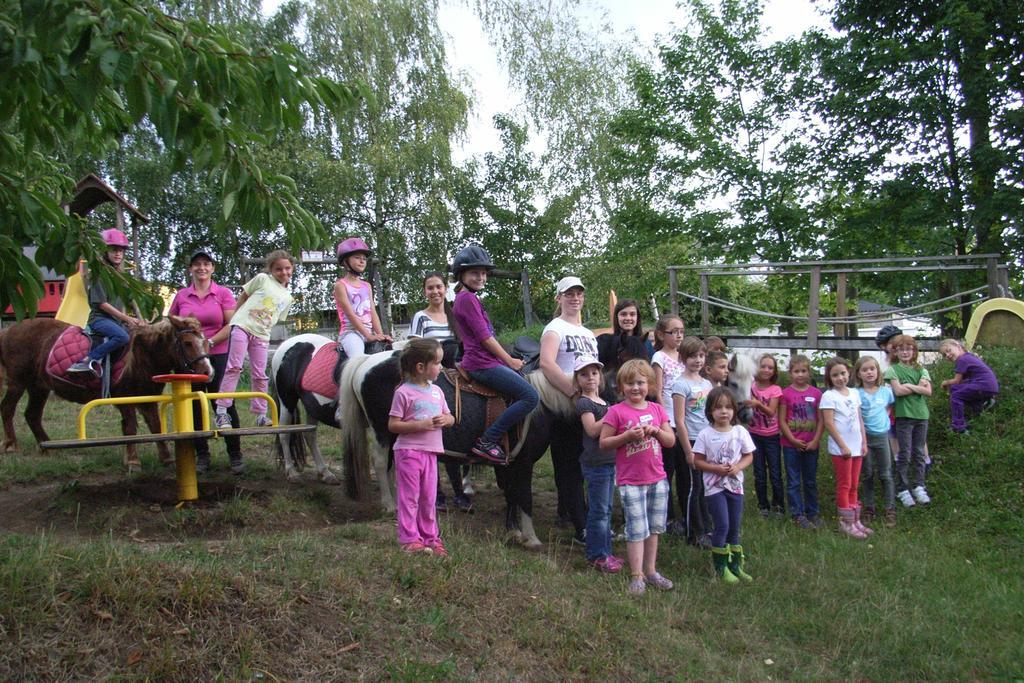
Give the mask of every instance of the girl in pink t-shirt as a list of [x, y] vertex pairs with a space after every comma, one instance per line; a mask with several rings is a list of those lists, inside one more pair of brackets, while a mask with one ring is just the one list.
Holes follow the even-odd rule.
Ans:
[[376, 311], [371, 285], [362, 279], [372, 252], [364, 241], [358, 238], [347, 238], [338, 245], [337, 250], [338, 263], [345, 269], [345, 275], [336, 281], [333, 292], [340, 324], [339, 333], [339, 343], [348, 358], [365, 353], [365, 343], [374, 341], [391, 342], [393, 338], [383, 333], [382, 326]]
[[398, 536], [403, 551], [414, 553], [431, 553], [445, 558], [448, 554], [440, 538], [436, 519], [437, 455], [444, 452], [441, 430], [455, 423], [441, 390], [433, 384], [440, 372], [443, 351], [437, 339], [415, 338], [410, 340], [400, 356], [400, 363], [405, 382], [396, 389], [389, 414], [388, 430], [398, 435], [394, 445], [397, 497]]
[[646, 400], [653, 375], [651, 367], [645, 360], [633, 359], [623, 364], [616, 376], [619, 389], [625, 400], [609, 409], [604, 419], [599, 443], [601, 450], [616, 450], [616, 476], [626, 520], [627, 554], [631, 575], [630, 594], [644, 594], [647, 584], [662, 590], [672, 590], [673, 583], [658, 573], [656, 567], [658, 535], [665, 531], [669, 489], [662, 461], [662, 449], [672, 447], [676, 440], [666, 412], [659, 403]]
[[[748, 428], [756, 448], [754, 458], [755, 489], [761, 515], [765, 517], [771, 515], [784, 517], [785, 509], [778, 421], [777, 412], [782, 390], [777, 384], [778, 370], [776, 360], [770, 353], [760, 355], [755, 381], [751, 388], [752, 398], [744, 403], [754, 411]], [[771, 484], [771, 498], [770, 505], [767, 491], [769, 480]]]

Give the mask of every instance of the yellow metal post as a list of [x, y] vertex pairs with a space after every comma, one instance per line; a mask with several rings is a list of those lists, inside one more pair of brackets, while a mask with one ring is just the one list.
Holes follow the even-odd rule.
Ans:
[[[180, 501], [192, 501], [198, 499], [198, 488], [196, 470], [196, 457], [193, 439], [175, 441], [176, 474], [178, 487], [178, 496]], [[175, 380], [171, 382], [172, 403], [174, 415], [175, 432], [194, 432], [194, 427], [191, 401], [194, 397], [191, 388], [191, 382], [186, 380]]]

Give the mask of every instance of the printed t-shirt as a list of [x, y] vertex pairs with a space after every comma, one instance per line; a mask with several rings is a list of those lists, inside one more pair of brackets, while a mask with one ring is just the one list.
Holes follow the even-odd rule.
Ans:
[[[860, 457], [862, 446], [861, 425], [859, 412], [860, 408], [860, 397], [857, 391], [851, 390], [845, 395], [834, 389], [828, 389], [822, 396], [820, 407], [823, 410], [829, 409], [833, 410], [833, 423], [840, 436], [845, 443], [853, 457]], [[841, 455], [841, 449], [830, 433], [828, 440], [828, 452], [832, 455]]]
[[[750, 433], [760, 436], [771, 436], [779, 433], [779, 428], [777, 416], [770, 416], [754, 408], [749, 427]], [[751, 387], [751, 396], [765, 406], [769, 405], [771, 399], [782, 396], [782, 389], [777, 385], [772, 384], [764, 389], [760, 389], [755, 382]]]
[[[751, 436], [743, 426], [735, 425], [727, 432], [719, 432], [711, 426], [704, 428], [698, 435], [693, 448], [693, 452], [703, 454], [707, 462], [714, 464], [733, 464], [739, 462], [744, 454], [752, 453], [755, 449]], [[731, 477], [704, 471], [703, 476], [706, 497], [725, 491], [740, 495], [744, 493], [743, 487], [744, 477], [742, 471]]]
[[[602, 451], [599, 446], [599, 438], [590, 437], [583, 429], [582, 434], [582, 451], [580, 457], [580, 465], [588, 467], [614, 465], [616, 461], [616, 451]], [[585, 413], [592, 413], [595, 421], [600, 421], [607, 413], [610, 407], [606, 404], [596, 402], [589, 398], [582, 396], [577, 399], [576, 408], [577, 416], [581, 417]]]
[[243, 286], [243, 291], [249, 296], [237, 310], [231, 321], [231, 325], [240, 327], [259, 338], [268, 341], [274, 325], [285, 320], [292, 300], [291, 293], [268, 273], [260, 273]]
[[415, 313], [410, 324], [410, 330], [408, 334], [409, 338], [431, 338], [439, 340], [451, 339], [453, 336], [451, 329], [448, 323], [439, 323], [433, 320], [425, 311], [422, 310]]
[[671, 388], [671, 395], [681, 395], [685, 401], [685, 408], [684, 421], [689, 440], [693, 441], [700, 432], [709, 425], [705, 412], [708, 395], [713, 387], [710, 381], [701, 377], [695, 380], [688, 379], [684, 374], [678, 378]]
[[[895, 418], [929, 419], [929, 410], [926, 396], [914, 393], [906, 396], [895, 396]], [[884, 378], [887, 382], [893, 379], [897, 380], [902, 384], [918, 385], [922, 378], [930, 380], [930, 376], [927, 370], [921, 366], [914, 367], [897, 362], [885, 371]]]
[[[787, 426], [794, 437], [806, 443], [813, 439], [817, 429], [817, 413], [822, 394], [818, 388], [808, 385], [802, 392], [791, 385], [782, 390], [780, 405], [785, 405]], [[796, 447], [782, 434], [780, 443], [784, 447]]]
[[888, 414], [888, 407], [896, 401], [891, 388], [886, 385], [881, 385], [873, 394], [861, 387], [857, 389], [860, 399], [862, 416], [865, 426], [865, 431], [869, 434], [887, 434], [890, 428], [890, 422]]
[[[212, 338], [225, 324], [224, 311], [235, 309], [236, 303], [230, 289], [211, 282], [209, 291], [204, 297], [200, 297], [196, 292], [193, 285], [183, 288], [177, 292], [168, 312], [169, 314], [187, 317], [193, 317], [198, 320], [207, 339]], [[211, 355], [227, 353], [229, 340], [225, 339], [210, 349]]]
[[[616, 449], [616, 476], [618, 485], [648, 485], [666, 478], [662, 460], [662, 448], [660, 442], [654, 437], [647, 437], [637, 442], [627, 443]], [[618, 435], [637, 425], [651, 425], [659, 427], [668, 421], [667, 414], [661, 405], [649, 400], [645, 409], [635, 409], [624, 401], [611, 407], [605, 417], [605, 424], [614, 428], [614, 433]]]
[[555, 359], [556, 363], [563, 373], [571, 375], [573, 371], [574, 361], [578, 356], [586, 355], [597, 359], [598, 354], [596, 337], [588, 328], [570, 323], [560, 318], [555, 318], [546, 325], [542, 333], [542, 337], [550, 333], [555, 334], [559, 340], [559, 344]]
[[966, 351], [955, 361], [955, 373], [962, 375], [962, 383], [970, 383], [980, 390], [995, 393], [999, 393], [999, 384], [993, 371], [977, 356]]
[[[341, 277], [338, 282], [343, 283], [347, 297], [355, 318], [359, 321], [367, 332], [372, 331], [372, 312], [373, 304], [371, 287], [368, 282], [361, 280], [355, 285]], [[339, 336], [349, 331], [356, 331], [354, 324], [343, 311], [340, 301], [335, 296], [337, 314], [340, 321]]]
[[652, 366], [661, 366], [663, 375], [660, 400], [667, 410], [671, 426], [675, 428], [674, 412], [671, 408], [672, 404], [672, 389], [678, 379], [685, 371], [685, 364], [670, 356], [662, 350], [654, 351], [651, 361]]
[[[395, 391], [389, 415], [405, 421], [412, 421], [430, 418], [450, 412], [442, 390], [432, 383], [422, 386], [404, 381]], [[444, 453], [442, 429], [431, 429], [419, 432], [399, 434], [394, 445], [394, 449], [413, 449], [433, 453]]]
[[481, 345], [487, 338], [495, 336], [493, 327], [476, 294], [466, 289], [462, 289], [456, 295], [452, 311], [463, 345], [463, 356], [460, 364], [466, 371], [486, 369], [499, 366], [503, 363]]

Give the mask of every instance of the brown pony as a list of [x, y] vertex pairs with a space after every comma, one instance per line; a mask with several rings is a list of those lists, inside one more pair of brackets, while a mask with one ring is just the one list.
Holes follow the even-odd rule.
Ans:
[[[64, 399], [82, 404], [99, 397], [99, 390], [54, 380], [45, 369], [50, 350], [59, 336], [69, 325], [64, 322], [47, 318], [36, 318], [22, 321], [0, 332], [0, 372], [6, 375], [7, 391], [0, 405], [5, 437], [2, 451], [9, 452], [18, 450], [13, 422], [14, 413], [19, 399], [27, 390], [29, 397], [24, 416], [37, 441], [41, 443], [50, 440], [42, 424], [43, 409], [52, 391]], [[165, 385], [153, 381], [151, 376], [172, 372], [187, 372], [212, 376], [213, 370], [208, 359], [208, 343], [197, 320], [172, 316], [155, 324], [141, 328], [134, 332], [127, 348], [125, 365], [119, 380], [110, 387], [112, 397], [162, 394]], [[118, 406], [122, 419], [122, 432], [126, 435], [137, 434], [136, 406]], [[160, 433], [158, 406], [151, 403], [137, 406], [152, 433]], [[127, 445], [125, 464], [129, 467], [137, 466], [139, 462], [134, 445]], [[165, 443], [157, 443], [162, 463], [172, 462], [173, 458]]]

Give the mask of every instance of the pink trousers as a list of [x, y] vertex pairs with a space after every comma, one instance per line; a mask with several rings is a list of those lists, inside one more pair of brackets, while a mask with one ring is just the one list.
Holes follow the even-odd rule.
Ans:
[[[237, 388], [242, 367], [248, 354], [251, 377], [251, 391], [267, 392], [268, 383], [266, 370], [269, 342], [253, 335], [240, 327], [232, 325], [230, 334], [226, 368], [219, 390], [221, 392], [234, 392]], [[250, 401], [250, 412], [265, 416], [268, 408], [265, 399], [255, 398]], [[232, 399], [217, 399], [216, 404], [225, 408], [232, 405]]]
[[832, 457], [835, 473], [836, 500], [838, 509], [850, 509], [858, 506], [858, 489], [860, 473], [864, 457], [845, 458], [833, 455]]
[[401, 545], [416, 541], [431, 546], [440, 540], [435, 508], [437, 492], [437, 454], [413, 449], [395, 449], [395, 465], [397, 489], [397, 506], [398, 538]]

